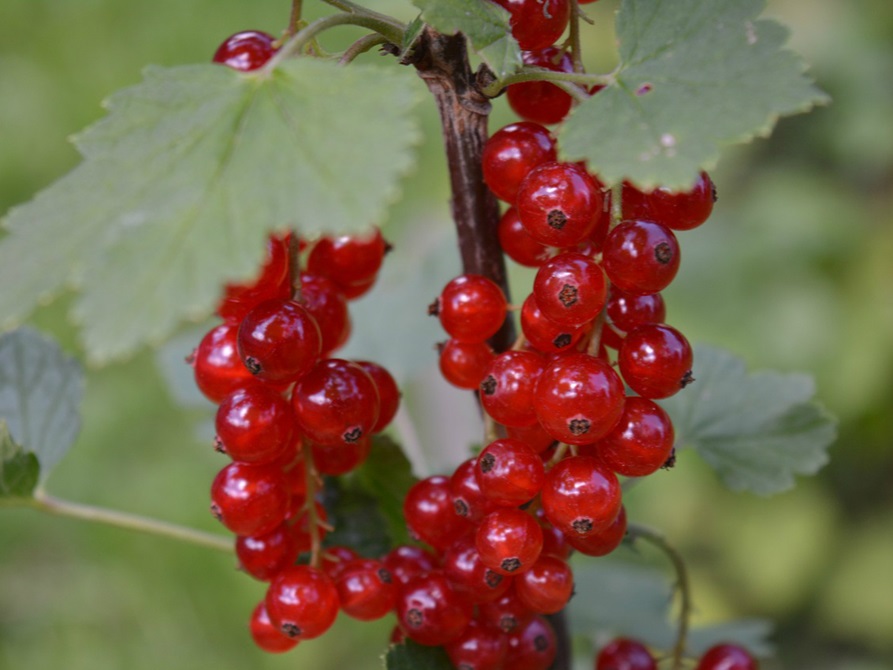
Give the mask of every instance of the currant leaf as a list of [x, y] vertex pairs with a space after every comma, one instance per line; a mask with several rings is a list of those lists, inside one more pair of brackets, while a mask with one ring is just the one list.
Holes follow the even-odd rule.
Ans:
[[37, 458], [33, 453], [27, 452], [13, 440], [5, 420], [0, 419], [0, 500], [7, 498], [31, 498], [38, 481], [40, 466]]
[[385, 521], [373, 497], [339, 478], [327, 477], [324, 482], [323, 503], [327, 511], [329, 523], [335, 528], [325, 536], [324, 547], [337, 546], [348, 546], [362, 556], [376, 558], [388, 552], [394, 544]]
[[357, 469], [354, 475], [354, 479], [364, 492], [371, 496], [377, 504], [379, 512], [386, 520], [390, 537], [394, 545], [404, 544], [410, 541], [403, 512], [403, 502], [408, 491], [417, 480], [412, 474], [411, 465], [399, 445], [386, 436], [379, 435], [374, 437], [372, 449], [366, 462]]
[[78, 362], [64, 354], [55, 342], [27, 327], [0, 336], [0, 419], [6, 423], [13, 439], [36, 457], [40, 464], [40, 481], [45, 480], [49, 473], [73, 444], [80, 428], [80, 408], [83, 392], [83, 372]]
[[462, 32], [468, 39], [474, 49], [500, 79], [519, 68], [522, 64], [520, 47], [511, 33], [509, 12], [493, 2], [477, 0], [413, 0], [413, 4], [421, 10], [423, 20], [442, 33]]
[[400, 644], [393, 645], [388, 649], [384, 658], [386, 670], [451, 670], [453, 666], [443, 647], [422, 645], [408, 639]]
[[828, 462], [827, 450], [836, 437], [836, 421], [815, 399], [815, 384], [811, 377], [801, 374], [785, 374], [769, 371], [747, 374], [743, 360], [714, 347], [699, 346], [695, 348], [693, 372], [696, 382], [661, 403], [673, 419], [678, 445], [692, 447], [712, 466], [726, 486], [735, 491], [747, 491], [766, 496], [790, 489], [795, 485], [794, 475], [813, 475]]
[[569, 160], [588, 159], [590, 168], [609, 184], [627, 178], [643, 187], [665, 186], [682, 189], [692, 186], [700, 169], [714, 166], [721, 146], [749, 141], [756, 136], [768, 136], [779, 117], [803, 112], [830, 99], [804, 75], [804, 65], [794, 53], [783, 48], [788, 36], [787, 29], [775, 21], [757, 18], [765, 5], [764, 0], [738, 0], [654, 2], [647, 0], [624, 0], [617, 18], [617, 33], [620, 45], [620, 62], [613, 75], [613, 81], [577, 108], [568, 119], [558, 139]]
[[382, 219], [385, 206], [397, 196], [399, 178], [410, 168], [417, 129], [410, 112], [415, 100], [412, 80], [401, 72], [360, 65], [344, 67], [312, 58], [290, 59], [274, 71], [245, 75], [215, 64], [147, 69], [142, 83], [114, 94], [108, 102], [109, 115], [75, 139], [85, 161], [30, 202], [11, 210], [4, 224], [11, 232], [0, 244], [0, 282], [18, 289], [0, 294], [0, 310], [8, 326], [26, 316], [36, 305], [73, 283], [83, 290], [74, 313], [83, 326], [87, 354], [95, 363], [123, 357], [145, 343], [164, 340], [184, 318], [197, 319], [210, 314], [224, 282], [249, 278], [259, 264], [268, 230], [294, 226], [309, 237], [322, 231], [356, 231]]

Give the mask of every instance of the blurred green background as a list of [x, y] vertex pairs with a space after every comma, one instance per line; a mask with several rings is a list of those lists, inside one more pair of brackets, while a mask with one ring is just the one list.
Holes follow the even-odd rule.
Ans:
[[[628, 497], [631, 518], [663, 529], [692, 562], [698, 624], [740, 617], [767, 617], [775, 620], [778, 657], [767, 668], [874, 670], [893, 668], [893, 145], [893, 5], [885, 0], [769, 0], [767, 12], [792, 26], [791, 45], [811, 63], [811, 72], [835, 102], [808, 115], [782, 120], [772, 138], [729, 150], [713, 174], [721, 195], [713, 217], [701, 230], [680, 236], [685, 260], [677, 280], [666, 293], [670, 321], [693, 340], [722, 345], [745, 357], [751, 367], [814, 373], [822, 400], [842, 421], [829, 467], [791, 492], [769, 499], [727, 493], [698, 459], [685, 453], [674, 472], [653, 477]], [[377, 668], [392, 622], [358, 625], [341, 617], [331, 633], [282, 657], [264, 656], [249, 643], [245, 622], [264, 587], [234, 570], [234, 559], [207, 550], [20, 510], [0, 510], [0, 669], [207, 668]], [[279, 31], [288, 19], [288, 2], [65, 0], [4, 0], [0, 9], [0, 213], [23, 201], [74, 166], [79, 158], [65, 138], [101, 116], [99, 101], [115, 89], [138, 82], [143, 65], [206, 62], [223, 38], [243, 28]], [[178, 406], [149, 351], [126, 363], [89, 371], [82, 436], [49, 482], [53, 494], [218, 531], [207, 511], [209, 483], [221, 462], [195, 430], [211, 410]], [[425, 132], [419, 163], [387, 225], [399, 251], [411, 255], [419, 228], [430, 223], [447, 232], [446, 181], [434, 110], [427, 99], [420, 106]], [[605, 0], [589, 7], [597, 25], [586, 29], [587, 63], [598, 72], [612, 67], [612, 13], [617, 5]], [[466, 441], [449, 433], [452, 450], [442, 448], [444, 419], [415, 407], [420, 441], [432, 466], [458, 461]], [[413, 389], [473, 418], [466, 396], [432, 384], [434, 355], [422, 368], [381, 360], [402, 370]], [[81, 356], [75, 329], [65, 321], [67, 298], [35, 314], [33, 324], [56, 335], [68, 352]], [[395, 0], [378, 0], [373, 7], [409, 19], [413, 9]], [[438, 335], [426, 321], [412, 334], [426, 351]], [[448, 259], [430, 285], [443, 285], [454, 265], [449, 245], [438, 249]], [[494, 113], [494, 129], [511, 118], [500, 99]], [[355, 323], [355, 339], [384, 325]], [[321, 9], [308, 1], [310, 16]], [[355, 35], [335, 37], [333, 46]]]

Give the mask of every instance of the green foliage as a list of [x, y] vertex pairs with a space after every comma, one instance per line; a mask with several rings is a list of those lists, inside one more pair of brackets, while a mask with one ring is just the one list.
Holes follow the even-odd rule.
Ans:
[[785, 374], [768, 371], [748, 374], [741, 359], [714, 347], [697, 346], [694, 355], [694, 372], [696, 383], [661, 403], [673, 418], [678, 445], [692, 447], [715, 469], [727, 487], [736, 491], [748, 490], [763, 496], [778, 493], [794, 487], [794, 474], [812, 475], [828, 462], [827, 449], [836, 437], [836, 422], [815, 399], [815, 384], [810, 376], [799, 374]]
[[442, 647], [436, 647], [424, 646], [408, 639], [400, 644], [391, 646], [384, 657], [385, 666], [386, 670], [452, 670], [453, 666], [448, 656]]
[[84, 290], [76, 308], [90, 358], [99, 363], [128, 354], [143, 344], [166, 338], [182, 319], [208, 315], [224, 281], [250, 276], [262, 257], [264, 233], [273, 228], [293, 227], [310, 236], [325, 230], [357, 231], [381, 219], [386, 204], [396, 196], [398, 178], [409, 168], [416, 129], [409, 113], [415, 98], [401, 74], [360, 66], [345, 68], [312, 59], [295, 59], [272, 72], [245, 76], [220, 66], [206, 65], [147, 69], [143, 83], [115, 94], [108, 102], [109, 116], [76, 138], [85, 162], [29, 203], [11, 211], [5, 225], [13, 232], [0, 245], [0, 282], [18, 287], [0, 295], [0, 310], [8, 323], [26, 316], [38, 302], [74, 281]]
[[19, 445], [15, 443], [9, 432], [8, 426], [5, 420], [0, 419], [0, 500], [12, 498], [30, 498], [37, 484], [40, 467], [37, 458], [33, 453], [27, 452]]
[[411, 465], [399, 445], [386, 436], [381, 435], [373, 438], [373, 445], [369, 456], [365, 463], [356, 470], [353, 477], [357, 484], [376, 501], [380, 514], [385, 518], [392, 544], [403, 544], [408, 542], [409, 538], [403, 511], [403, 502], [409, 489], [418, 480], [412, 475]]
[[479, 0], [413, 0], [414, 4], [422, 10], [422, 18], [439, 32], [448, 34], [458, 32], [464, 33], [473, 47], [498, 77], [502, 78], [521, 66], [521, 52], [517, 41], [512, 37], [509, 22], [509, 12], [493, 2], [483, 2]]
[[64, 355], [55, 342], [28, 328], [24, 328], [0, 336], [0, 417], [17, 443], [21, 444], [39, 460], [41, 470], [40, 477], [43, 481], [73, 444], [80, 429], [80, 408], [83, 392], [83, 372], [75, 360]]
[[700, 169], [716, 165], [720, 146], [768, 135], [779, 116], [803, 112], [829, 99], [803, 75], [804, 66], [795, 54], [783, 49], [788, 30], [774, 21], [756, 18], [765, 6], [763, 0], [738, 0], [654, 2], [650, 0], [624, 0], [617, 18], [617, 33], [620, 45], [620, 62], [609, 85], [575, 109], [559, 134], [560, 146], [570, 159], [588, 159], [590, 168], [612, 185], [627, 177], [641, 186], [689, 187]]

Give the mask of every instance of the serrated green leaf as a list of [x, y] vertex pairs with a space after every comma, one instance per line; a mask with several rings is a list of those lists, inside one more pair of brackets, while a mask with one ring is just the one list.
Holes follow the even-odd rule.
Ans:
[[713, 347], [699, 346], [695, 348], [693, 372], [696, 382], [671, 398], [660, 402], [673, 419], [678, 445], [694, 448], [716, 471], [726, 486], [735, 491], [747, 490], [762, 495], [771, 495], [791, 488], [795, 485], [794, 475], [812, 475], [828, 462], [827, 449], [836, 437], [836, 421], [814, 398], [816, 388], [810, 376], [766, 371], [748, 374], [743, 361], [729, 353]]
[[9, 431], [16, 441], [38, 457], [41, 469], [40, 476], [43, 481], [73, 444], [80, 429], [80, 405], [83, 393], [83, 372], [77, 361], [64, 355], [56, 343], [27, 327], [0, 336], [0, 418], [8, 424]]
[[610, 84], [576, 109], [560, 132], [560, 145], [569, 160], [587, 159], [591, 169], [609, 184], [628, 178], [644, 188], [664, 185], [673, 188], [688, 188], [695, 180], [698, 170], [715, 165], [721, 146], [768, 135], [779, 117], [804, 112], [829, 100], [804, 74], [804, 65], [794, 53], [783, 48], [789, 33], [775, 21], [757, 18], [765, 4], [764, 0], [676, 0], [667, 3], [650, 0], [624, 0], [617, 18], [617, 33], [620, 44], [620, 63]]
[[385, 435], [374, 436], [372, 450], [366, 462], [356, 470], [354, 478], [358, 485], [375, 500], [380, 513], [387, 521], [390, 536], [393, 544], [405, 544], [410, 540], [403, 512], [403, 502], [409, 489], [418, 480], [413, 476], [411, 465], [399, 445]]
[[381, 557], [392, 548], [393, 542], [388, 531], [388, 525], [378, 507], [376, 499], [361, 489], [341, 479], [331, 477], [326, 479], [323, 494], [323, 502], [328, 515], [328, 521], [334, 528], [324, 539], [324, 546], [348, 546], [362, 556], [373, 558]]
[[84, 289], [76, 308], [90, 359], [99, 362], [124, 356], [146, 342], [157, 342], [168, 336], [180, 321], [209, 315], [224, 281], [250, 277], [259, 265], [267, 230], [289, 226], [307, 233], [360, 230], [381, 219], [386, 205], [396, 197], [399, 177], [408, 170], [417, 130], [410, 113], [415, 98], [409, 76], [364, 65], [341, 66], [304, 57], [286, 62], [268, 76], [239, 74], [225, 67], [206, 65], [147, 69], [143, 83], [114, 94], [108, 102], [109, 115], [76, 139], [85, 160], [79, 167], [25, 205], [12, 209], [5, 223], [11, 233], [0, 244], [0, 282], [17, 290], [0, 293], [0, 312], [8, 324], [24, 317], [34, 306], [72, 282]]
[[386, 670], [452, 670], [453, 666], [445, 650], [441, 647], [436, 647], [421, 645], [409, 639], [400, 644], [390, 646], [384, 658]]
[[414, 5], [422, 10], [422, 19], [440, 32], [447, 34], [462, 32], [468, 39], [474, 49], [484, 60], [497, 76], [501, 78], [515, 71], [522, 64], [520, 47], [511, 33], [509, 12], [493, 2], [478, 0], [413, 0]]
[[12, 440], [6, 420], [0, 419], [0, 499], [7, 498], [31, 498], [38, 481], [40, 466], [37, 458], [33, 453], [27, 452]]

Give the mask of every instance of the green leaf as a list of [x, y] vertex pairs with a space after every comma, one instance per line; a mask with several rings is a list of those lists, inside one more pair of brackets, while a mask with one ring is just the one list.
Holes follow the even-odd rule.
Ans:
[[41, 469], [41, 479], [45, 480], [49, 473], [73, 444], [80, 429], [80, 405], [83, 393], [83, 373], [77, 361], [64, 355], [57, 344], [31, 329], [23, 328], [0, 336], [0, 419], [5, 421], [15, 441], [37, 456]]
[[689, 188], [700, 169], [714, 166], [721, 146], [748, 141], [757, 136], [767, 136], [780, 116], [804, 112], [829, 100], [804, 74], [804, 65], [794, 53], [783, 48], [788, 36], [786, 28], [774, 21], [756, 18], [764, 8], [764, 0], [676, 0], [667, 3], [650, 0], [624, 0], [617, 18], [617, 33], [620, 44], [620, 61], [610, 84], [576, 109], [560, 132], [560, 145], [570, 160], [587, 159], [591, 169], [611, 185], [627, 177], [644, 188], [662, 185], [674, 188]]
[[404, 544], [410, 541], [403, 512], [403, 502], [409, 489], [417, 481], [412, 472], [411, 465], [400, 447], [387, 436], [380, 435], [373, 438], [373, 446], [367, 461], [355, 471], [354, 478], [359, 487], [374, 499], [380, 513], [387, 521], [390, 536], [393, 544]]
[[147, 69], [143, 83], [114, 94], [108, 102], [109, 115], [76, 139], [84, 160], [81, 165], [28, 203], [10, 211], [5, 223], [11, 234], [0, 243], [0, 283], [17, 289], [0, 293], [0, 311], [8, 325], [22, 319], [37, 304], [73, 283], [83, 290], [74, 312], [83, 325], [88, 356], [97, 363], [124, 356], [147, 342], [160, 342], [183, 320], [208, 316], [224, 282], [253, 276], [261, 261], [266, 233], [273, 228], [296, 227], [304, 234], [358, 230], [382, 219], [386, 207], [397, 195], [399, 177], [409, 169], [417, 130], [410, 111], [414, 102], [413, 81], [409, 74], [361, 65], [342, 66], [304, 57], [288, 61], [270, 74], [243, 75], [217, 64]]
[[828, 460], [827, 449], [836, 437], [836, 420], [814, 399], [815, 385], [810, 376], [765, 371], [748, 375], [742, 360], [723, 350], [699, 345], [694, 352], [694, 375], [696, 382], [671, 398], [661, 402], [673, 420], [678, 445], [692, 447], [714, 468], [726, 486], [735, 491], [747, 490], [762, 495], [771, 495], [791, 488], [795, 485], [794, 475], [814, 475]]
[[384, 658], [386, 670], [452, 670], [453, 666], [445, 650], [441, 647], [424, 646], [408, 639], [402, 643], [390, 646]]
[[475, 50], [499, 78], [515, 71], [522, 64], [520, 47], [511, 34], [509, 12], [493, 2], [478, 0], [413, 0], [415, 6], [422, 10], [422, 18], [439, 32], [447, 34], [462, 32], [468, 39]]
[[388, 526], [376, 503], [375, 498], [341, 478], [327, 477], [322, 498], [328, 515], [328, 521], [335, 529], [324, 538], [324, 546], [349, 546], [362, 556], [377, 558], [388, 552], [394, 544], [388, 530]]
[[6, 420], [0, 419], [0, 499], [7, 498], [31, 498], [38, 481], [40, 466], [37, 458], [33, 453], [27, 452], [12, 440]]
[[700, 656], [714, 645], [731, 641], [746, 648], [749, 652], [758, 657], [768, 657], [774, 653], [774, 646], [768, 641], [773, 631], [773, 625], [770, 621], [763, 619], [744, 619], [711, 626], [695, 628], [689, 632], [687, 648], [692, 655]]

